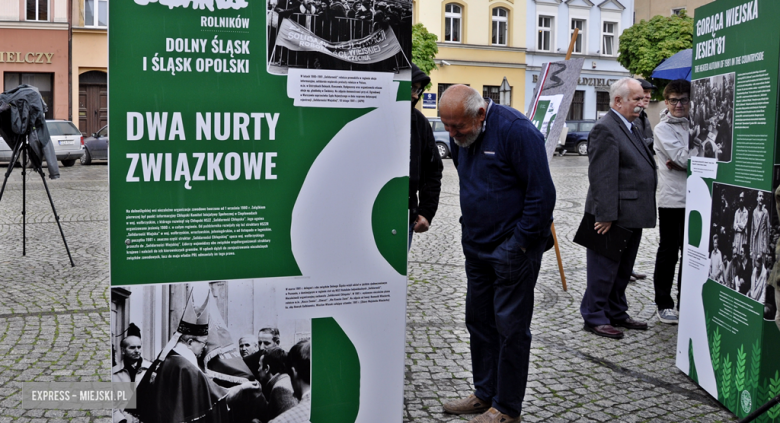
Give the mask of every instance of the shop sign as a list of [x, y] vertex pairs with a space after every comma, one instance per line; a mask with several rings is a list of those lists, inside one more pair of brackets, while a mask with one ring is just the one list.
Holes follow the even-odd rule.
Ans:
[[[577, 82], [577, 86], [591, 86], [599, 88], [608, 88], [612, 84], [618, 80], [616, 79], [592, 78], [579, 78]], [[538, 75], [533, 75], [533, 83], [538, 83]]]
[[24, 53], [20, 52], [4, 52], [0, 51], [0, 63], [18, 63], [41, 64], [51, 64], [54, 53], [42, 52], [28, 52]]

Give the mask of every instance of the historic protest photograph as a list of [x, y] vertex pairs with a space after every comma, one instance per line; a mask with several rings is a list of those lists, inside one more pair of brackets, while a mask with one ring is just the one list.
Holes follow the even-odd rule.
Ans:
[[[769, 207], [770, 221], [771, 224], [770, 231], [769, 249], [772, 256], [776, 261], [776, 247], [779, 240], [780, 242], [780, 218], [778, 215], [776, 205], [774, 200], [774, 196], [770, 195], [770, 203]], [[774, 320], [776, 315], [777, 309], [775, 298], [775, 289], [768, 288], [765, 295], [764, 320]], [[773, 168], [772, 193], [776, 192], [780, 184], [780, 165], [775, 165]]]
[[116, 287], [111, 289], [112, 335], [112, 382], [136, 382], [137, 409], [114, 410], [113, 421], [153, 423], [188, 422], [234, 423], [305, 422], [310, 419], [311, 319], [279, 320], [277, 313], [277, 297], [274, 287], [259, 281], [241, 280]]
[[691, 117], [690, 136], [690, 156], [713, 158], [720, 162], [730, 162], [732, 158], [734, 115], [735, 72], [692, 81], [691, 103], [690, 112]]
[[774, 259], [770, 242], [772, 196], [769, 192], [713, 182], [713, 195], [709, 246], [710, 262], [709, 278], [729, 288], [760, 302], [766, 302], [766, 285], [769, 274], [774, 263]]
[[392, 72], [398, 73], [411, 68], [412, 0], [267, 0], [267, 57], [268, 73], [286, 75], [290, 68]]

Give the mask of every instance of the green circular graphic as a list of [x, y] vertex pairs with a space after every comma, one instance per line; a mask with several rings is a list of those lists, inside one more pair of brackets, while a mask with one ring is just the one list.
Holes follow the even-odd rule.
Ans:
[[688, 233], [688, 238], [689, 244], [693, 246], [698, 248], [700, 244], [702, 235], [703, 221], [701, 214], [697, 210], [691, 211], [689, 216]]
[[375, 242], [380, 253], [399, 274], [406, 275], [407, 270], [407, 249], [409, 225], [408, 220], [409, 177], [398, 177], [387, 182], [379, 192], [372, 208], [372, 228]]
[[741, 402], [742, 409], [745, 414], [747, 414], [751, 411], [752, 407], [752, 399], [750, 394], [747, 390], [743, 390], [741, 394], [740, 402]]

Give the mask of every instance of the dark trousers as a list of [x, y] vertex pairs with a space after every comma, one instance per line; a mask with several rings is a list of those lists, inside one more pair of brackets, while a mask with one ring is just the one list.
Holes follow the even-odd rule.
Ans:
[[[671, 294], [675, 273], [678, 261], [678, 257], [682, 257], [682, 249], [684, 234], [685, 208], [659, 208], [659, 228], [660, 240], [654, 270], [654, 280], [655, 302], [659, 310], [674, 308], [675, 304]], [[677, 284], [677, 302], [679, 306], [682, 266], [680, 262]]]
[[514, 240], [510, 238], [491, 252], [479, 252], [464, 245], [468, 283], [466, 302], [466, 324], [470, 334], [470, 346], [474, 384], [476, 388], [475, 395], [484, 401], [492, 402], [492, 406], [501, 412], [513, 417], [520, 416], [527, 380], [531, 341], [530, 325], [534, 307], [534, 290], [544, 250], [544, 241], [529, 247], [524, 254]]
[[629, 239], [627, 247], [623, 252], [619, 261], [612, 260], [589, 249], [586, 254], [587, 268], [587, 287], [581, 303], [581, 314], [586, 324], [592, 326], [607, 325], [613, 322], [626, 320], [630, 317], [627, 313], [628, 306], [625, 293], [631, 274], [641, 239], [642, 229], [632, 229], [633, 233]]

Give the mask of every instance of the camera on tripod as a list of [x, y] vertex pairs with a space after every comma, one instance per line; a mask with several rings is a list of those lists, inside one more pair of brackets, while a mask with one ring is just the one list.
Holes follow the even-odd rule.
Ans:
[[34, 172], [40, 175], [72, 267], [75, 266], [66, 241], [42, 168], [42, 159], [46, 159], [48, 171], [51, 179], [58, 179], [60, 176], [55, 153], [45, 120], [46, 105], [36, 88], [26, 85], [21, 85], [0, 95], [0, 135], [13, 151], [11, 159], [0, 192], [0, 201], [15, 164], [21, 156], [22, 162], [22, 227], [23, 255], [26, 255], [26, 185], [25, 170], [28, 160]]

